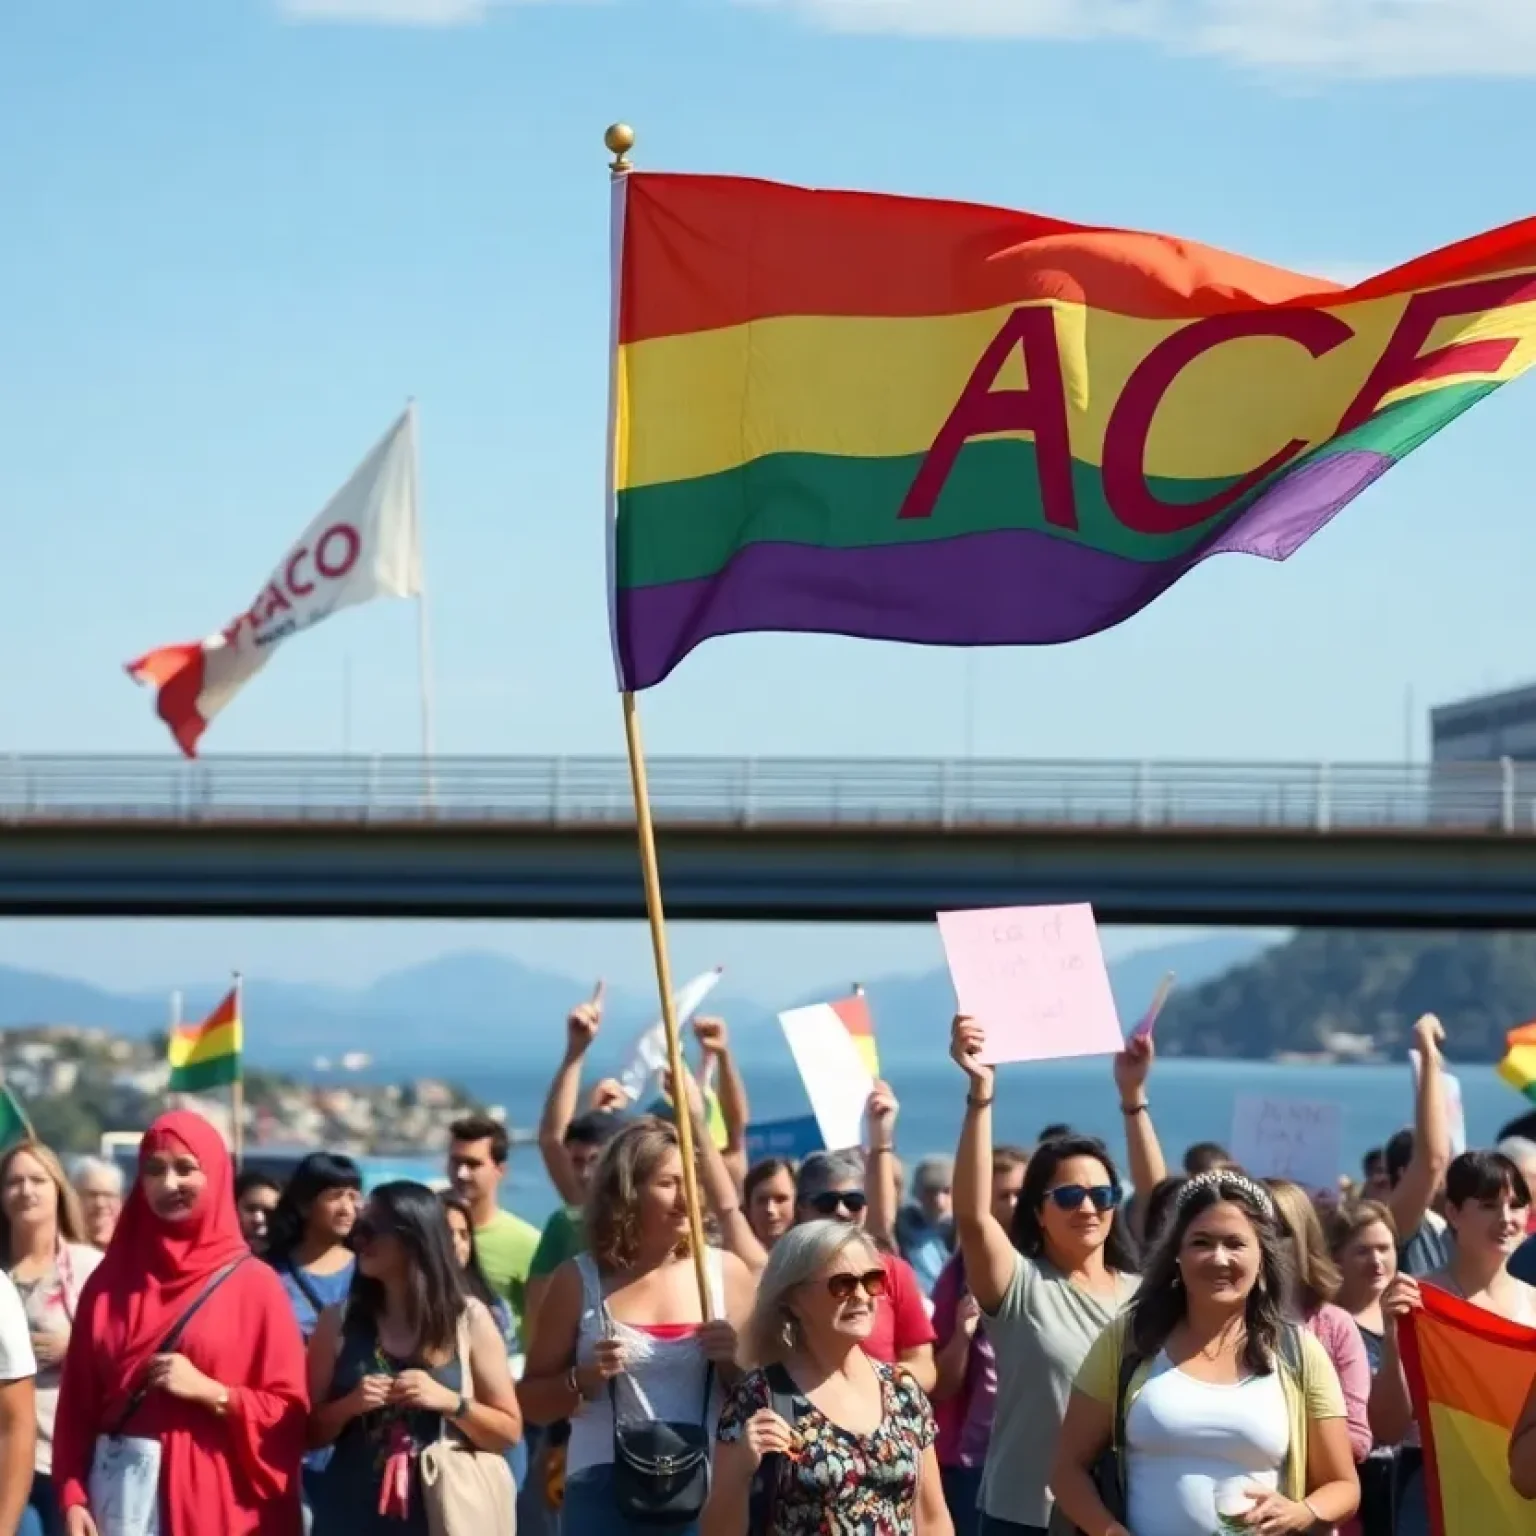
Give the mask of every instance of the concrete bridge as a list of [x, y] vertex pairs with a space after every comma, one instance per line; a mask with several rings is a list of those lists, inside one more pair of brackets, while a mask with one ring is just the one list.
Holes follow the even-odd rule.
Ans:
[[[663, 758], [649, 764], [667, 908], [678, 919], [928, 920], [939, 908], [1088, 899], [1107, 922], [1252, 925], [1536, 926], [1536, 768], [1510, 763], [1435, 765]], [[643, 916], [627, 769], [621, 758], [214, 758], [188, 764], [164, 757], [0, 757], [0, 911], [12, 915], [479, 917], [613, 918]]]

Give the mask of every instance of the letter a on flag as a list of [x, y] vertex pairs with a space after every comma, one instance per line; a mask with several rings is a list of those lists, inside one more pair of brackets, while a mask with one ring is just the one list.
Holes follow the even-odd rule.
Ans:
[[157, 711], [188, 758], [212, 720], [265, 664], [273, 650], [289, 636], [310, 628], [336, 611], [381, 597], [416, 597], [421, 590], [414, 408], [409, 407], [343, 486], [283, 556], [254, 602], [219, 632], [200, 642], [159, 647], [127, 665], [134, 680], [158, 688]]

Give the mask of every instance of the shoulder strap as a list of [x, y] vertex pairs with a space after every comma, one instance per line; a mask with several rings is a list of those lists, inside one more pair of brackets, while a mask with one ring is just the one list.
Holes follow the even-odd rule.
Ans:
[[[174, 1353], [187, 1327], [201, 1308], [234, 1272], [252, 1256], [248, 1253], [235, 1259], [215, 1273], [183, 1312], [156, 1349], [155, 1354]], [[114, 1437], [119, 1436], [147, 1398], [149, 1388], [146, 1382], [140, 1382], [108, 1434]]]
[[1278, 1344], [1279, 1358], [1304, 1387], [1306, 1374], [1306, 1359], [1301, 1326], [1292, 1322], [1286, 1322], [1281, 1327]]
[[309, 1303], [315, 1312], [317, 1321], [325, 1309], [325, 1304], [317, 1292], [303, 1274], [300, 1268], [291, 1257], [284, 1260], [284, 1267], [301, 1293]]
[[1119, 1450], [1125, 1447], [1125, 1424], [1130, 1386], [1138, 1369], [1142, 1362], [1132, 1343], [1129, 1326], [1125, 1325], [1120, 1335], [1121, 1351], [1117, 1377], [1112, 1447]]
[[[758, 1496], [749, 1505], [749, 1536], [769, 1536], [775, 1529], [778, 1502], [785, 1458], [778, 1452], [763, 1458], [757, 1477]], [[783, 1363], [775, 1363], [767, 1368], [764, 1374], [769, 1391], [769, 1408], [791, 1428], [797, 1424], [802, 1396]]]

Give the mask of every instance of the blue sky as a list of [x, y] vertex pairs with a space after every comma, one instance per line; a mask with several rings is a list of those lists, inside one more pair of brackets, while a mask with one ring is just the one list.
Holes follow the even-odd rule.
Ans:
[[[464, 753], [618, 752], [622, 746], [606, 636], [602, 518], [607, 203], [601, 128], [617, 116], [636, 125], [639, 164], [968, 198], [1178, 233], [1345, 278], [1532, 211], [1525, 122], [1536, 65], [1536, 11], [1523, 0], [628, 0], [508, 5], [481, 0], [16, 0], [0, 9], [0, 263], [5, 367], [0, 370], [0, 517], [9, 556], [0, 716], [8, 752], [170, 752], [165, 732], [120, 665], [151, 645], [199, 637], [232, 615], [411, 394], [420, 401], [428, 568], [435, 633], [439, 750]], [[1131, 624], [1070, 648], [963, 655], [826, 638], [765, 636], [710, 642], [643, 703], [653, 753], [941, 755], [965, 750], [968, 695], [978, 753], [1052, 757], [1401, 759], [1407, 710], [1533, 672], [1526, 446], [1536, 393], [1517, 383], [1432, 442], [1283, 567], [1235, 557], [1208, 563]], [[341, 616], [283, 651], [209, 732], [207, 753], [340, 750], [412, 751], [417, 740], [414, 626], [406, 605], [382, 604]], [[173, 965], [188, 931], [59, 926], [0, 937], [0, 958], [76, 957], [70, 968], [126, 976]], [[455, 942], [452, 932], [278, 928], [248, 940], [302, 974], [348, 973]], [[849, 942], [868, 971], [912, 953], [913, 935], [775, 932], [730, 937], [767, 974], [841, 974]], [[580, 968], [600, 940], [645, 961], [639, 941], [567, 929], [552, 952]], [[550, 935], [505, 928], [475, 939], [550, 956]]]

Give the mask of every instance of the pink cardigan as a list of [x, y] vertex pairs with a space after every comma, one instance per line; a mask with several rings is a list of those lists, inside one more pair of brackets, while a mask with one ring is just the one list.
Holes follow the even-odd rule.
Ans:
[[1367, 1410], [1371, 1387], [1371, 1373], [1364, 1345], [1353, 1318], [1337, 1305], [1324, 1304], [1306, 1320], [1308, 1328], [1323, 1346], [1338, 1374], [1345, 1404], [1349, 1438], [1355, 1462], [1363, 1462], [1369, 1455], [1374, 1443]]

